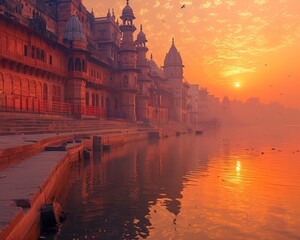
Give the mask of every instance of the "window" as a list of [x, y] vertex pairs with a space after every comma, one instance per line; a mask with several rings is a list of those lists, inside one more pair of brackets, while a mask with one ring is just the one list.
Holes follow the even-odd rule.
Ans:
[[45, 55], [44, 50], [41, 50], [41, 59], [44, 63], [45, 61]]
[[46, 102], [48, 101], [48, 87], [45, 83], [43, 86], [43, 101]]
[[81, 71], [81, 63], [79, 58], [76, 58], [75, 61], [75, 71]]
[[123, 86], [124, 88], [128, 88], [129, 83], [128, 82], [128, 77], [126, 74], [123, 78]]
[[86, 93], [86, 106], [89, 106], [89, 93]]
[[85, 60], [82, 60], [82, 71], [86, 72], [86, 67]]
[[52, 65], [53, 63], [52, 59], [52, 55], [49, 55], [49, 64]]
[[32, 46], [31, 51], [31, 57], [34, 58], [35, 58], [35, 47]]
[[40, 60], [41, 58], [40, 53], [40, 49], [38, 47], [36, 50], [36, 59]]
[[24, 56], [28, 56], [28, 49], [27, 45], [24, 45]]
[[74, 69], [74, 63], [73, 58], [70, 58], [68, 62], [68, 69], [69, 71], [73, 71]]
[[96, 95], [92, 94], [92, 106], [95, 106], [95, 96]]
[[99, 95], [97, 93], [96, 98], [96, 106], [99, 107]]

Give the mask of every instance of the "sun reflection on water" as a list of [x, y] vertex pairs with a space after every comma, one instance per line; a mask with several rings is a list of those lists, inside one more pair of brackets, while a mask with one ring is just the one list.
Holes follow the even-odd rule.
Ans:
[[241, 165], [240, 161], [237, 161], [236, 164], [236, 168], [237, 176], [240, 176], [241, 166]]

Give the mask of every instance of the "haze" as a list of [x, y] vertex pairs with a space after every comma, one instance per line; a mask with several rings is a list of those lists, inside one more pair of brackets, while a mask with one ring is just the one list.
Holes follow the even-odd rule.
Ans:
[[[300, 72], [297, 59], [300, 52], [300, 47], [298, 43], [300, 36], [300, 2], [296, 0], [250, 0], [246, 1], [230, 0], [209, 0], [205, 1], [195, 0], [184, 1], [174, 0], [158, 0], [152, 1], [130, 0], [130, 4], [134, 10], [136, 18], [135, 25], [143, 24], [143, 29], [147, 36], [149, 49], [148, 58], [151, 52], [158, 65], [163, 65], [163, 60], [171, 42], [171, 37], [174, 36], [176, 45], [181, 53], [185, 65], [184, 74], [186, 80], [191, 83], [196, 83], [203, 87], [208, 88], [209, 92], [221, 98], [226, 95], [231, 99], [236, 99], [244, 101], [251, 97], [258, 97], [263, 104], [275, 101], [288, 107], [300, 108], [300, 99], [297, 92], [300, 87]], [[96, 17], [105, 16], [109, 8], [113, 8], [118, 19], [126, 1], [94, 0], [84, 0], [83, 3], [89, 10], [93, 10]]]

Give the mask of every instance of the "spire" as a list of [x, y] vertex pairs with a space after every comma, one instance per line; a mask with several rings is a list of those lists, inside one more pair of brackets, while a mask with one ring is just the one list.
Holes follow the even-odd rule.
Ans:
[[112, 7], [112, 17], [115, 19], [114, 7], [113, 9]]
[[172, 45], [174, 45], [174, 37], [172, 37]]
[[107, 17], [111, 17], [110, 9], [108, 9]]
[[151, 52], [151, 54], [150, 59], [153, 60], [153, 56]]
[[124, 23], [126, 26], [125, 22], [130, 20], [131, 20], [130, 23], [131, 26], [132, 24], [132, 20], [136, 19], [135, 18], [133, 11], [133, 10], [129, 4], [129, 0], [127, 0], [127, 5], [123, 8], [122, 13], [121, 19], [124, 21], [125, 21]]
[[140, 24], [140, 31], [142, 31], [142, 24]]

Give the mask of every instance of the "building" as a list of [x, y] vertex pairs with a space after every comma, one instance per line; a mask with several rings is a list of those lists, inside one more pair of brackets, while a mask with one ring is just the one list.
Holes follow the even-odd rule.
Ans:
[[68, 115], [79, 118], [121, 118], [130, 121], [154, 121], [188, 123], [188, 94], [189, 84], [183, 82], [183, 63], [180, 54], [176, 48], [173, 37], [170, 49], [166, 55], [163, 68], [159, 68], [153, 59], [152, 54], [150, 59], [147, 58], [147, 38], [141, 26], [136, 39], [133, 38], [136, 28], [134, 24], [135, 17], [134, 12], [127, 0], [119, 21], [113, 12], [108, 11], [107, 15], [103, 17], [95, 17], [93, 12], [88, 12], [80, 0], [0, 0], [0, 111], [28, 112], [46, 114]]

